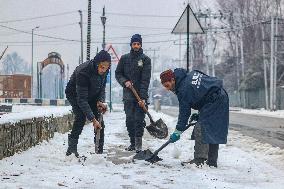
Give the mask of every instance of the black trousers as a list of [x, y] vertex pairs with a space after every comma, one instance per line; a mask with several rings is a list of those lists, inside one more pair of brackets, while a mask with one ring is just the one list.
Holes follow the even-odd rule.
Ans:
[[146, 125], [145, 118], [145, 114], [142, 108], [138, 105], [137, 101], [124, 101], [124, 109], [126, 116], [126, 125], [129, 137], [131, 138], [138, 137], [142, 137], [144, 133], [144, 128]]
[[[78, 105], [76, 99], [67, 97], [67, 98], [70, 103], [72, 107], [72, 110], [74, 114], [75, 118], [73, 123], [73, 127], [71, 132], [70, 137], [74, 139], [79, 139], [79, 135], [81, 134], [86, 121], [86, 117], [83, 112]], [[91, 102], [89, 102], [89, 104], [90, 106], [97, 120], [98, 120], [99, 115], [98, 114], [97, 105], [97, 101], [95, 100]], [[99, 140], [100, 145], [98, 145], [102, 148], [104, 144], [104, 131], [105, 125], [103, 120], [101, 124], [102, 127], [100, 135], [100, 142]], [[94, 138], [94, 143], [95, 141], [95, 136]], [[95, 130], [94, 128], [94, 132], [95, 134]]]

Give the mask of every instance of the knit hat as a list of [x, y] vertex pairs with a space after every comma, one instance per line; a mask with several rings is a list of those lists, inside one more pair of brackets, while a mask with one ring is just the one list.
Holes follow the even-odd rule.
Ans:
[[111, 58], [110, 54], [106, 51], [105, 50], [101, 50], [94, 58], [94, 62], [97, 64], [101, 62], [108, 61], [106, 62], [111, 62]]
[[175, 78], [174, 73], [171, 69], [169, 69], [165, 71], [160, 74], [161, 83], [163, 84], [164, 83], [170, 81], [174, 78]]
[[131, 46], [133, 42], [139, 42], [141, 45], [142, 47], [142, 38], [140, 34], [134, 34], [131, 38], [130, 46]]

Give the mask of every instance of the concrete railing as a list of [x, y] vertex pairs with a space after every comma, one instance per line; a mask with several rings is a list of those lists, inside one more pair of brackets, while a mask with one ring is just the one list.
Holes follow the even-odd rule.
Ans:
[[27, 104], [43, 106], [66, 106], [70, 105], [70, 104], [67, 99], [45, 99], [27, 98], [0, 98], [0, 103], [4, 103], [19, 104]]
[[67, 132], [71, 129], [74, 118], [72, 114], [69, 114], [62, 117], [42, 117], [24, 120], [22, 120], [16, 123], [10, 123], [0, 124], [0, 160], [6, 157], [11, 156], [18, 152], [24, 151], [31, 147], [36, 145], [44, 140], [48, 140], [53, 137], [55, 132], [63, 133]]

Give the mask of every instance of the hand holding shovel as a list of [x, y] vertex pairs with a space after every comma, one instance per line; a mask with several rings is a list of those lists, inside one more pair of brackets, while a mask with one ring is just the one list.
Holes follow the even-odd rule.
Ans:
[[168, 135], [168, 130], [167, 126], [162, 119], [160, 119], [155, 122], [150, 114], [143, 101], [139, 96], [137, 92], [132, 85], [131, 85], [127, 87], [131, 90], [138, 101], [139, 103], [140, 101], [139, 105], [141, 104], [140, 108], [141, 107], [142, 108], [149, 118], [151, 123], [148, 127], [147, 125], [146, 128], [151, 135], [157, 138], [162, 139], [166, 138]]

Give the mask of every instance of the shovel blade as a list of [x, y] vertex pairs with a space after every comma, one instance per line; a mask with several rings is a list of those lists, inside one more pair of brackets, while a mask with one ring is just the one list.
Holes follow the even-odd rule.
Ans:
[[157, 138], [162, 139], [166, 138], [168, 135], [168, 128], [167, 126], [162, 119], [157, 120], [156, 122], [152, 122], [149, 126], [146, 126], [146, 128], [151, 135]]
[[142, 151], [136, 154], [133, 158], [133, 159], [142, 160], [149, 161], [147, 162], [154, 163], [162, 160], [161, 158], [156, 155], [155, 155], [148, 149], [143, 151]]

